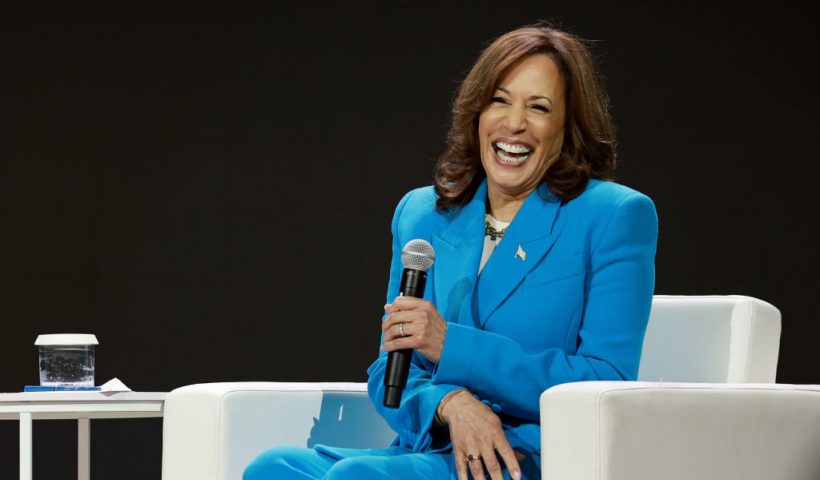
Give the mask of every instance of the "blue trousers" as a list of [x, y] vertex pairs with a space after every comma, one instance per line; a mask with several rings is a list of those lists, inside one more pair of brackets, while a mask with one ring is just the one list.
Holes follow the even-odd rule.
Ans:
[[[376, 480], [380, 479], [403, 480], [416, 480], [457, 479], [452, 453], [398, 453], [393, 449], [371, 451], [374, 455], [357, 455], [344, 458], [337, 458], [317, 449], [286, 446], [280, 446], [268, 450], [255, 459], [245, 470], [242, 480]], [[508, 473], [504, 469], [504, 478], [509, 479]], [[525, 478], [539, 478], [527, 476], [525, 471]]]

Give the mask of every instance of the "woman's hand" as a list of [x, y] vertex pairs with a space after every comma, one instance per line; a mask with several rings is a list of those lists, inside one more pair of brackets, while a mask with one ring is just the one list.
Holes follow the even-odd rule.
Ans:
[[433, 363], [438, 363], [442, 352], [447, 325], [432, 303], [418, 298], [399, 296], [390, 304], [385, 305], [385, 311], [388, 315], [382, 323], [382, 329], [384, 336], [384, 342], [381, 348], [387, 352], [404, 349], [413, 348]]
[[498, 459], [499, 455], [513, 479], [521, 479], [521, 472], [516, 453], [511, 447], [504, 433], [500, 419], [488, 406], [475, 398], [466, 389], [453, 394], [441, 408], [440, 415], [449, 428], [455, 463], [459, 480], [468, 480], [468, 468], [474, 479], [485, 479], [485, 469], [492, 480], [503, 480], [502, 467]]

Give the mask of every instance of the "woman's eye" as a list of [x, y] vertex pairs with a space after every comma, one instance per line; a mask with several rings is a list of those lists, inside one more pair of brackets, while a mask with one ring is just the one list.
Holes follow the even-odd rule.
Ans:
[[543, 113], [549, 113], [550, 111], [548, 108], [542, 105], [535, 104], [537, 105], [532, 105], [531, 108], [532, 108], [539, 111]]
[[504, 104], [508, 103], [505, 98], [500, 97], [496, 96], [491, 98], [491, 103], [496, 104]]

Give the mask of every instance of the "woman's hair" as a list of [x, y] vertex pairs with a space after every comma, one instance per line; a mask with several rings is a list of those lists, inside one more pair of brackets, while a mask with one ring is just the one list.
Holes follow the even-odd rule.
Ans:
[[436, 164], [434, 176], [435, 189], [438, 194], [437, 208], [446, 209], [463, 205], [470, 201], [480, 183], [486, 176], [480, 157], [478, 133], [479, 115], [488, 104], [501, 79], [518, 63], [534, 54], [546, 54], [556, 62], [564, 82], [566, 112], [562, 150], [558, 158], [546, 171], [543, 178], [560, 198], [565, 201], [577, 197], [585, 188], [590, 178], [606, 179], [615, 166], [616, 157], [614, 127], [608, 108], [608, 98], [600, 80], [595, 61], [583, 40], [571, 34], [539, 24], [514, 30], [500, 37], [484, 50], [460, 86], [453, 104], [451, 124], [447, 139], [447, 148]]

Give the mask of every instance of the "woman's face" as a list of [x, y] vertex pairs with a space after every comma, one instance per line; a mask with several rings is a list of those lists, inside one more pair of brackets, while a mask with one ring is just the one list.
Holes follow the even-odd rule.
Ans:
[[480, 114], [478, 130], [481, 160], [487, 176], [489, 194], [500, 194], [517, 198], [527, 194], [537, 186], [547, 169], [558, 157], [561, 151], [564, 135], [565, 111], [564, 85], [557, 65], [551, 57], [543, 54], [536, 54], [524, 59], [502, 78], [490, 102]]

